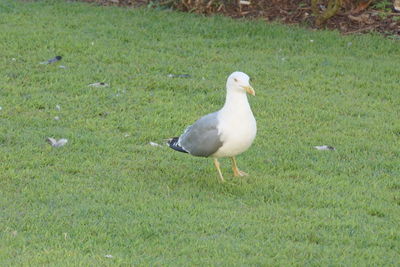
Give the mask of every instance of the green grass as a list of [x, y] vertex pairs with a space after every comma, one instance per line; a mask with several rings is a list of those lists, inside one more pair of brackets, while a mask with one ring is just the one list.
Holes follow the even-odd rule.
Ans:
[[[18, 2], [3, 0], [0, 4], [0, 167], [0, 266], [100, 266], [111, 265], [202, 266], [287, 265], [326, 266], [396, 266], [400, 261], [400, 48], [399, 43], [373, 35], [343, 37], [334, 32], [314, 32], [298, 28], [218, 17], [204, 17], [176, 12], [100, 7], [76, 2]], [[257, 96], [249, 98], [258, 123], [258, 135], [252, 147], [237, 159], [239, 166], [251, 176], [241, 179], [232, 176], [228, 159], [220, 160], [227, 183], [221, 185], [211, 160], [192, 157], [165, 147], [152, 147], [149, 142], [162, 143], [165, 138], [178, 135], [200, 116], [219, 109], [224, 101], [226, 76], [238, 69], [251, 76]], [[68, 138], [68, 145], [57, 149], [45, 143], [46, 137]], [[57, 55], [65, 57], [61, 62], [50, 65], [37, 64]], [[337, 151], [316, 151], [315, 145], [333, 145]], [[87, 84], [106, 81], [111, 87], [93, 89]], [[192, 75], [189, 79], [167, 78], [169, 73]]]

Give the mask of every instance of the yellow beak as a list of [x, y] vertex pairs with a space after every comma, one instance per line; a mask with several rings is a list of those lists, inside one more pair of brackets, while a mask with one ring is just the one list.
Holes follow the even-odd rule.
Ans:
[[247, 93], [251, 94], [251, 95], [255, 96], [255, 92], [253, 88], [249, 85], [250, 86], [245, 86], [243, 87]]

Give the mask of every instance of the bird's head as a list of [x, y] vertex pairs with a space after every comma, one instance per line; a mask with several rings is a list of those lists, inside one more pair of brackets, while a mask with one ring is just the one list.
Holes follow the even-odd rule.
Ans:
[[249, 81], [250, 77], [246, 74], [242, 72], [234, 72], [228, 77], [227, 82], [227, 86], [228, 90], [232, 90], [236, 92], [246, 92], [254, 96], [255, 96], [255, 92], [251, 85], [250, 86]]

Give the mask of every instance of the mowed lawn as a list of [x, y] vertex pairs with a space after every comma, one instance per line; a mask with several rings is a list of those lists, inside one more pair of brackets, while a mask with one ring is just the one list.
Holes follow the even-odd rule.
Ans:
[[[30, 2], [2, 0], [0, 7], [0, 266], [192, 266], [290, 266], [399, 266], [400, 255], [400, 43], [376, 35], [342, 36], [335, 32], [315, 31], [255, 21], [236, 20], [165, 11], [105, 7], [66, 1], [47, 1]], [[258, 123], [258, 134], [252, 148], [238, 157], [239, 167], [251, 175], [244, 178], [233, 177], [228, 158], [220, 161], [227, 182], [221, 185], [211, 159], [197, 158], [171, 150], [164, 145], [166, 138], [176, 136], [203, 114], [218, 110], [224, 103], [226, 77], [236, 69], [247, 73], [256, 92], [249, 100]], [[68, 139], [66, 146], [53, 148], [46, 141], [47, 137]], [[61, 61], [47, 65], [38, 64], [58, 55], [64, 57]], [[335, 147], [336, 151], [318, 151], [313, 146], [328, 145]], [[109, 87], [88, 87], [95, 82], [107, 82]], [[170, 78], [169, 74], [190, 74], [189, 78]], [[153, 147], [150, 142], [163, 145]]]

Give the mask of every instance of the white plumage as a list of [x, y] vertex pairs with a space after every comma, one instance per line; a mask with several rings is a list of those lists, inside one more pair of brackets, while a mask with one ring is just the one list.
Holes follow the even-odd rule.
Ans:
[[[248, 149], [252, 143], [256, 135], [257, 130], [255, 118], [254, 117], [247, 98], [246, 92], [243, 86], [249, 86], [249, 77], [245, 74], [241, 72], [235, 72], [228, 77], [227, 88], [227, 92], [225, 104], [222, 109], [218, 111], [218, 123], [217, 128], [223, 145], [211, 156], [218, 158], [223, 157], [232, 157], [242, 153]], [[234, 79], [238, 80], [236, 83]], [[231, 78], [234, 82], [230, 81]]]
[[228, 77], [226, 86], [227, 90], [225, 105], [218, 111], [204, 116], [187, 128], [181, 136], [170, 139], [168, 143], [170, 147], [178, 151], [188, 153], [195, 156], [210, 157], [214, 157], [214, 163], [218, 171], [221, 181], [224, 181], [219, 165], [218, 158], [225, 157], [231, 157], [232, 161], [232, 168], [235, 176], [242, 176], [247, 174], [239, 170], [237, 166], [235, 156], [247, 150], [251, 145], [256, 135], [257, 129], [256, 122], [247, 99], [246, 92], [250, 94], [255, 95], [254, 89], [249, 85], [249, 76], [242, 72], [234, 72]]

